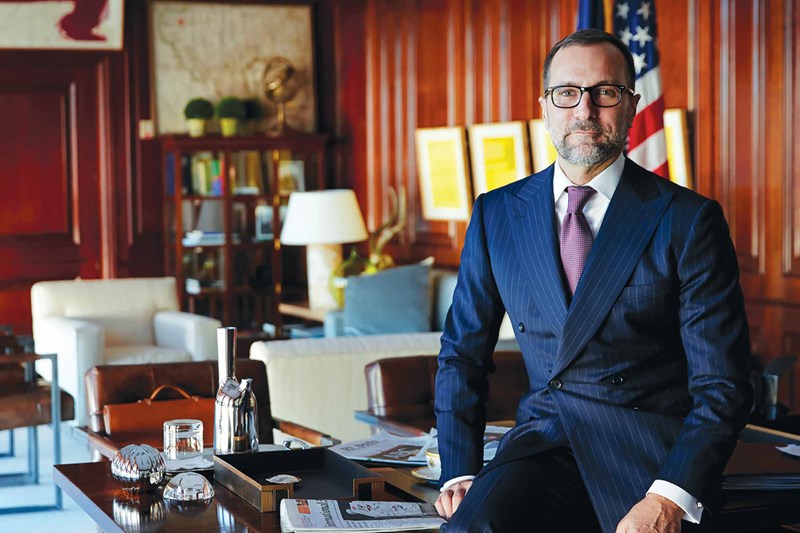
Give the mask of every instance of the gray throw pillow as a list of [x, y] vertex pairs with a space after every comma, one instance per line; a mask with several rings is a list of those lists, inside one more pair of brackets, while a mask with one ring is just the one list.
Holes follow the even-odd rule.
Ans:
[[431, 317], [430, 262], [425, 263], [391, 268], [372, 275], [353, 276], [348, 278], [345, 290], [344, 323], [344, 335], [367, 335], [431, 331]]

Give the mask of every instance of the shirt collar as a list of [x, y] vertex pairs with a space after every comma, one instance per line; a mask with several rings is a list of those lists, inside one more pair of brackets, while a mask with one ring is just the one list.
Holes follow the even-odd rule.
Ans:
[[[609, 201], [610, 201], [619, 183], [624, 168], [625, 160], [624, 155], [620, 154], [616, 160], [608, 167], [586, 184], [594, 189]], [[553, 189], [554, 199], [557, 203], [561, 194], [565, 194], [565, 188], [574, 185], [566, 176], [557, 161], [554, 166]]]

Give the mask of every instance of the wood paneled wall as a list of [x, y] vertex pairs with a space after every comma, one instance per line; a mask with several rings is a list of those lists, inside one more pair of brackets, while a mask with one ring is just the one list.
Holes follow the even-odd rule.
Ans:
[[[333, 4], [336, 73], [335, 134], [340, 142], [337, 171], [341, 182], [356, 189], [370, 227], [377, 226], [388, 207], [388, 188], [405, 184], [409, 202], [408, 227], [392, 249], [395, 256], [410, 262], [434, 254], [438, 266], [457, 266], [466, 223], [428, 222], [421, 217], [413, 137], [417, 127], [451, 126], [540, 118], [541, 70], [546, 53], [553, 44], [574, 29], [577, 0], [363, 0]], [[799, 108], [800, 8], [796, 0], [664, 0], [657, 2], [657, 17], [666, 106], [688, 109], [695, 189], [721, 202], [727, 216], [740, 263], [754, 350], [766, 361], [784, 353], [800, 354], [800, 112]], [[796, 373], [795, 389], [800, 391], [800, 372]]]
[[[296, 0], [314, 5], [320, 130], [334, 136], [328, 184], [355, 188], [370, 227], [377, 228], [389, 209], [389, 187], [406, 186], [409, 224], [390, 250], [400, 262], [434, 255], [439, 266], [457, 267], [466, 223], [428, 222], [421, 217], [414, 143], [415, 128], [532, 119], [540, 116], [541, 70], [548, 48], [574, 28], [577, 0]], [[5, 161], [0, 174], [6, 194], [0, 202], [0, 323], [13, 323], [19, 331], [29, 331], [29, 286], [38, 279], [162, 275], [161, 244], [162, 184], [157, 144], [137, 139], [138, 120], [151, 118], [147, 2], [126, 2], [124, 52], [0, 52], [0, 110], [4, 119], [0, 149]], [[696, 190], [722, 202], [739, 256], [754, 348], [766, 361], [782, 353], [800, 354], [800, 66], [800, 7], [797, 0], [657, 0], [658, 25], [666, 106], [688, 109]], [[794, 387], [800, 392], [800, 371]]]
[[[333, 4], [334, 46], [337, 69], [335, 134], [342, 144], [337, 172], [342, 183], [356, 187], [370, 226], [378, 225], [388, 205], [387, 188], [405, 184], [409, 201], [409, 224], [402, 241], [392, 249], [397, 256], [409, 260], [434, 254], [439, 265], [457, 267], [466, 223], [427, 222], [421, 217], [414, 145], [414, 130], [419, 127], [450, 126], [540, 118], [541, 71], [546, 54], [552, 45], [574, 29], [577, 0], [363, 0]], [[661, 49], [667, 106], [694, 109], [693, 103], [698, 75], [692, 68], [708, 58], [695, 57], [697, 35], [699, 4], [687, 0], [665, 3], [658, 15], [660, 30], [670, 45]]]

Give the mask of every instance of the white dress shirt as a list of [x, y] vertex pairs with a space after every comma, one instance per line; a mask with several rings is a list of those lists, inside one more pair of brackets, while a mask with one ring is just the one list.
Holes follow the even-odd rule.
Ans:
[[[586, 218], [594, 238], [596, 238], [614, 193], [620, 181], [626, 158], [621, 154], [612, 164], [585, 185], [598, 191], [587, 202], [583, 210], [583, 214]], [[670, 500], [676, 504], [684, 511], [683, 520], [693, 523], [699, 523], [702, 516], [703, 506], [698, 500], [680, 487], [664, 480], [655, 480], [647, 492], [657, 494]], [[557, 162], [554, 166], [553, 191], [558, 232], [560, 235], [562, 221], [566, 212], [568, 200], [566, 187], [575, 185], [566, 176]], [[475, 476], [460, 476], [449, 480], [443, 485], [441, 492], [458, 482], [474, 479]]]

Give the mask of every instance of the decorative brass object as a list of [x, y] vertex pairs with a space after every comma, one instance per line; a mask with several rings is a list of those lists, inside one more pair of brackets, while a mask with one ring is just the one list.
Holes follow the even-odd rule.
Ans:
[[283, 135], [296, 131], [287, 124], [285, 112], [285, 105], [295, 97], [300, 87], [299, 73], [288, 59], [276, 55], [268, 60], [263, 75], [263, 86], [267, 99], [276, 105], [277, 116], [276, 121], [267, 131], [267, 135]]

